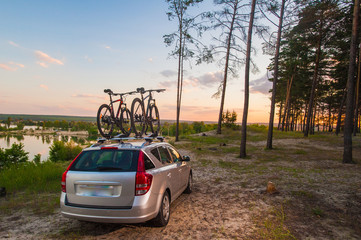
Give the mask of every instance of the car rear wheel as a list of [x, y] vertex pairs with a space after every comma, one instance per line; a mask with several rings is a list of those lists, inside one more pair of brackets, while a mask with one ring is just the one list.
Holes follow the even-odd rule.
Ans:
[[157, 216], [154, 220], [154, 225], [160, 227], [166, 226], [168, 224], [170, 216], [170, 198], [168, 192], [166, 191], [163, 196], [160, 208]]

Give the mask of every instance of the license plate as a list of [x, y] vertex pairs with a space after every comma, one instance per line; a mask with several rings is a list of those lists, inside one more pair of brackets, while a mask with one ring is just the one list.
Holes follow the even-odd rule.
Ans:
[[115, 197], [120, 196], [121, 188], [121, 186], [117, 186], [97, 185], [87, 185], [81, 184], [83, 185], [77, 185], [76, 188], [76, 195], [80, 196], [97, 197]]

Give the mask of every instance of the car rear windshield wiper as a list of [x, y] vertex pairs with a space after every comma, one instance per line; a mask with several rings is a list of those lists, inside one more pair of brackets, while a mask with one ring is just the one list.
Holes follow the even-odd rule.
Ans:
[[116, 167], [104, 166], [99, 166], [98, 165], [97, 170], [103, 171], [110, 170], [124, 170], [121, 168]]

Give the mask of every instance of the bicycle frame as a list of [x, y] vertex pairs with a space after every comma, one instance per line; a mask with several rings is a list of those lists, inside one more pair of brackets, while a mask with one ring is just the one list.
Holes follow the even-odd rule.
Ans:
[[[143, 93], [141, 91], [141, 99], [144, 106], [145, 107], [146, 107], [145, 112], [145, 116], [148, 116], [149, 112], [151, 106], [156, 105], [155, 100], [153, 97], [151, 91], [153, 90], [149, 90], [145, 91], [145, 92], [149, 91], [149, 94], [145, 97], [143, 97]], [[145, 105], [145, 103], [144, 105], [146, 99], [148, 99], [148, 102], [146, 106]]]
[[[126, 105], [123, 100], [123, 95], [120, 95], [119, 99], [113, 101], [112, 96], [113, 95], [109, 94], [110, 99], [110, 103], [109, 105], [111, 109], [111, 113], [112, 117], [113, 118], [118, 120], [119, 119], [119, 115], [121, 110], [123, 106], [125, 107]], [[116, 115], [114, 115], [114, 106], [113, 104], [117, 102], [120, 102], [118, 107]], [[115, 96], [117, 95], [115, 94], [114, 94]]]

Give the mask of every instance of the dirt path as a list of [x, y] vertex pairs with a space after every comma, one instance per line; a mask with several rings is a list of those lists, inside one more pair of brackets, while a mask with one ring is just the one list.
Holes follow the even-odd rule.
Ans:
[[[252, 154], [250, 159], [243, 160], [236, 158], [234, 154], [222, 155], [209, 153], [200, 155], [183, 149], [183, 154], [191, 155], [195, 186], [193, 193], [189, 195], [184, 194], [171, 205], [171, 218], [168, 226], [161, 228], [154, 228], [149, 223], [129, 225], [89, 223], [63, 218], [59, 212], [49, 216], [38, 216], [22, 211], [3, 217], [0, 226], [0, 239], [43, 239], [48, 238], [61, 239], [135, 239], [139, 238], [156, 239], [361, 239], [361, 165], [345, 165], [328, 157], [327, 151], [333, 147], [326, 144], [318, 145], [308, 141], [291, 139], [278, 143], [281, 149], [272, 153], [275, 157], [268, 161], [262, 161], [264, 154], [270, 154], [261, 147]], [[279, 192], [275, 194], [269, 194], [265, 192], [268, 180], [274, 182]], [[287, 159], [282, 158], [283, 147], [290, 149], [287, 153]], [[314, 154], [315, 149], [320, 152], [313, 158], [309, 157], [308, 152]], [[302, 146], [302, 153], [298, 150]]]

